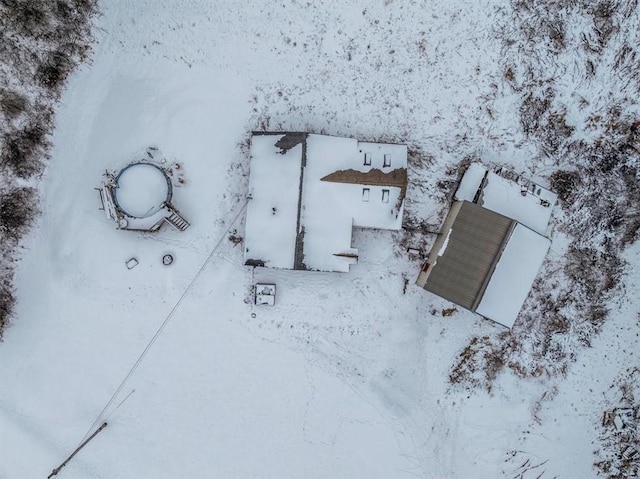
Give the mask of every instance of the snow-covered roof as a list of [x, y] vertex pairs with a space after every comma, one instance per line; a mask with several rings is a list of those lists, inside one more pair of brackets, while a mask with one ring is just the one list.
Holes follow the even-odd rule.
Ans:
[[417, 281], [418, 285], [463, 307], [506, 326], [512, 327], [523, 304], [526, 299], [550, 245], [549, 239], [512, 219], [476, 204], [465, 201], [454, 203], [445, 221], [443, 228]]
[[557, 199], [554, 193], [527, 179], [501, 168], [491, 170], [478, 163], [472, 163], [466, 170], [454, 195], [454, 203], [445, 221], [441, 232], [416, 282], [420, 286], [463, 307], [511, 328], [515, 322], [550, 246], [550, 240], [545, 237], [552, 209]]
[[245, 236], [245, 259], [251, 258], [263, 261], [273, 267], [290, 269], [294, 269], [296, 240], [298, 229], [300, 186], [300, 174], [302, 166], [303, 144], [297, 144], [285, 152], [274, 147], [274, 142], [280, 140], [283, 135], [274, 136], [266, 135], [254, 135], [252, 139], [249, 190], [252, 199], [248, 203]]
[[541, 186], [521, 176], [500, 168], [491, 170], [478, 163], [472, 163], [466, 171], [454, 196], [454, 200], [474, 202], [488, 209], [513, 219], [543, 235], [546, 233], [552, 209], [557, 200], [557, 195]]
[[347, 138], [301, 133], [254, 133], [252, 140], [249, 188], [251, 199], [248, 205], [245, 238], [245, 264], [280, 268], [346, 272], [357, 259], [358, 251], [351, 246], [352, 227], [356, 226], [366, 228], [401, 229], [406, 183], [407, 149], [405, 145], [367, 143]]
[[510, 328], [512, 327], [522, 306], [528, 295], [532, 285], [543, 262], [551, 243], [549, 239], [522, 225], [517, 223], [498, 260], [493, 273], [490, 278], [476, 312]]

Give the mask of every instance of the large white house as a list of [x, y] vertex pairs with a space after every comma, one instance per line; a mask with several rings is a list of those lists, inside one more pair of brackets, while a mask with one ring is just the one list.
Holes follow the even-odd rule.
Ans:
[[388, 229], [396, 230], [401, 229], [407, 181], [407, 149], [405, 145], [360, 142], [354, 139], [295, 132], [254, 132], [252, 138], [249, 189], [245, 237], [245, 265], [291, 269], [348, 272], [351, 264], [357, 262], [358, 252], [351, 244], [353, 227]]

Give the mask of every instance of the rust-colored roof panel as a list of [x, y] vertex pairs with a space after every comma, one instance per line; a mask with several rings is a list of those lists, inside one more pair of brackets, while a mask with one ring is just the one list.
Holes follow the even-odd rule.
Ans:
[[442, 235], [449, 235], [446, 247], [433, 266], [424, 288], [469, 310], [474, 310], [481, 297], [499, 255], [514, 224], [513, 220], [469, 202], [463, 202], [451, 228], [451, 233], [443, 230]]

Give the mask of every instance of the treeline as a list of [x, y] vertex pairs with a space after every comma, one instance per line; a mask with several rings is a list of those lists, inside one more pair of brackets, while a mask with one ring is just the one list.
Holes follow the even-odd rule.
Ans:
[[0, 340], [11, 316], [15, 302], [13, 283], [14, 266], [19, 244], [38, 214], [38, 196], [35, 188], [49, 158], [50, 138], [54, 125], [54, 108], [72, 71], [88, 58], [93, 40], [92, 33], [92, 21], [98, 11], [97, 0], [0, 0], [0, 122]]

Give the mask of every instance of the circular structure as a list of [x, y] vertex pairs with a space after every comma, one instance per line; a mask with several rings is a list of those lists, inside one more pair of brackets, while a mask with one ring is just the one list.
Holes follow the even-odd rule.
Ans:
[[162, 261], [163, 265], [167, 266], [172, 264], [174, 260], [173, 256], [170, 254], [165, 254], [162, 259]]
[[172, 190], [169, 178], [161, 168], [149, 163], [134, 163], [122, 169], [115, 180], [116, 184], [114, 199], [118, 207], [124, 214], [136, 218], [145, 218], [157, 213], [165, 202], [169, 203], [172, 195]]

